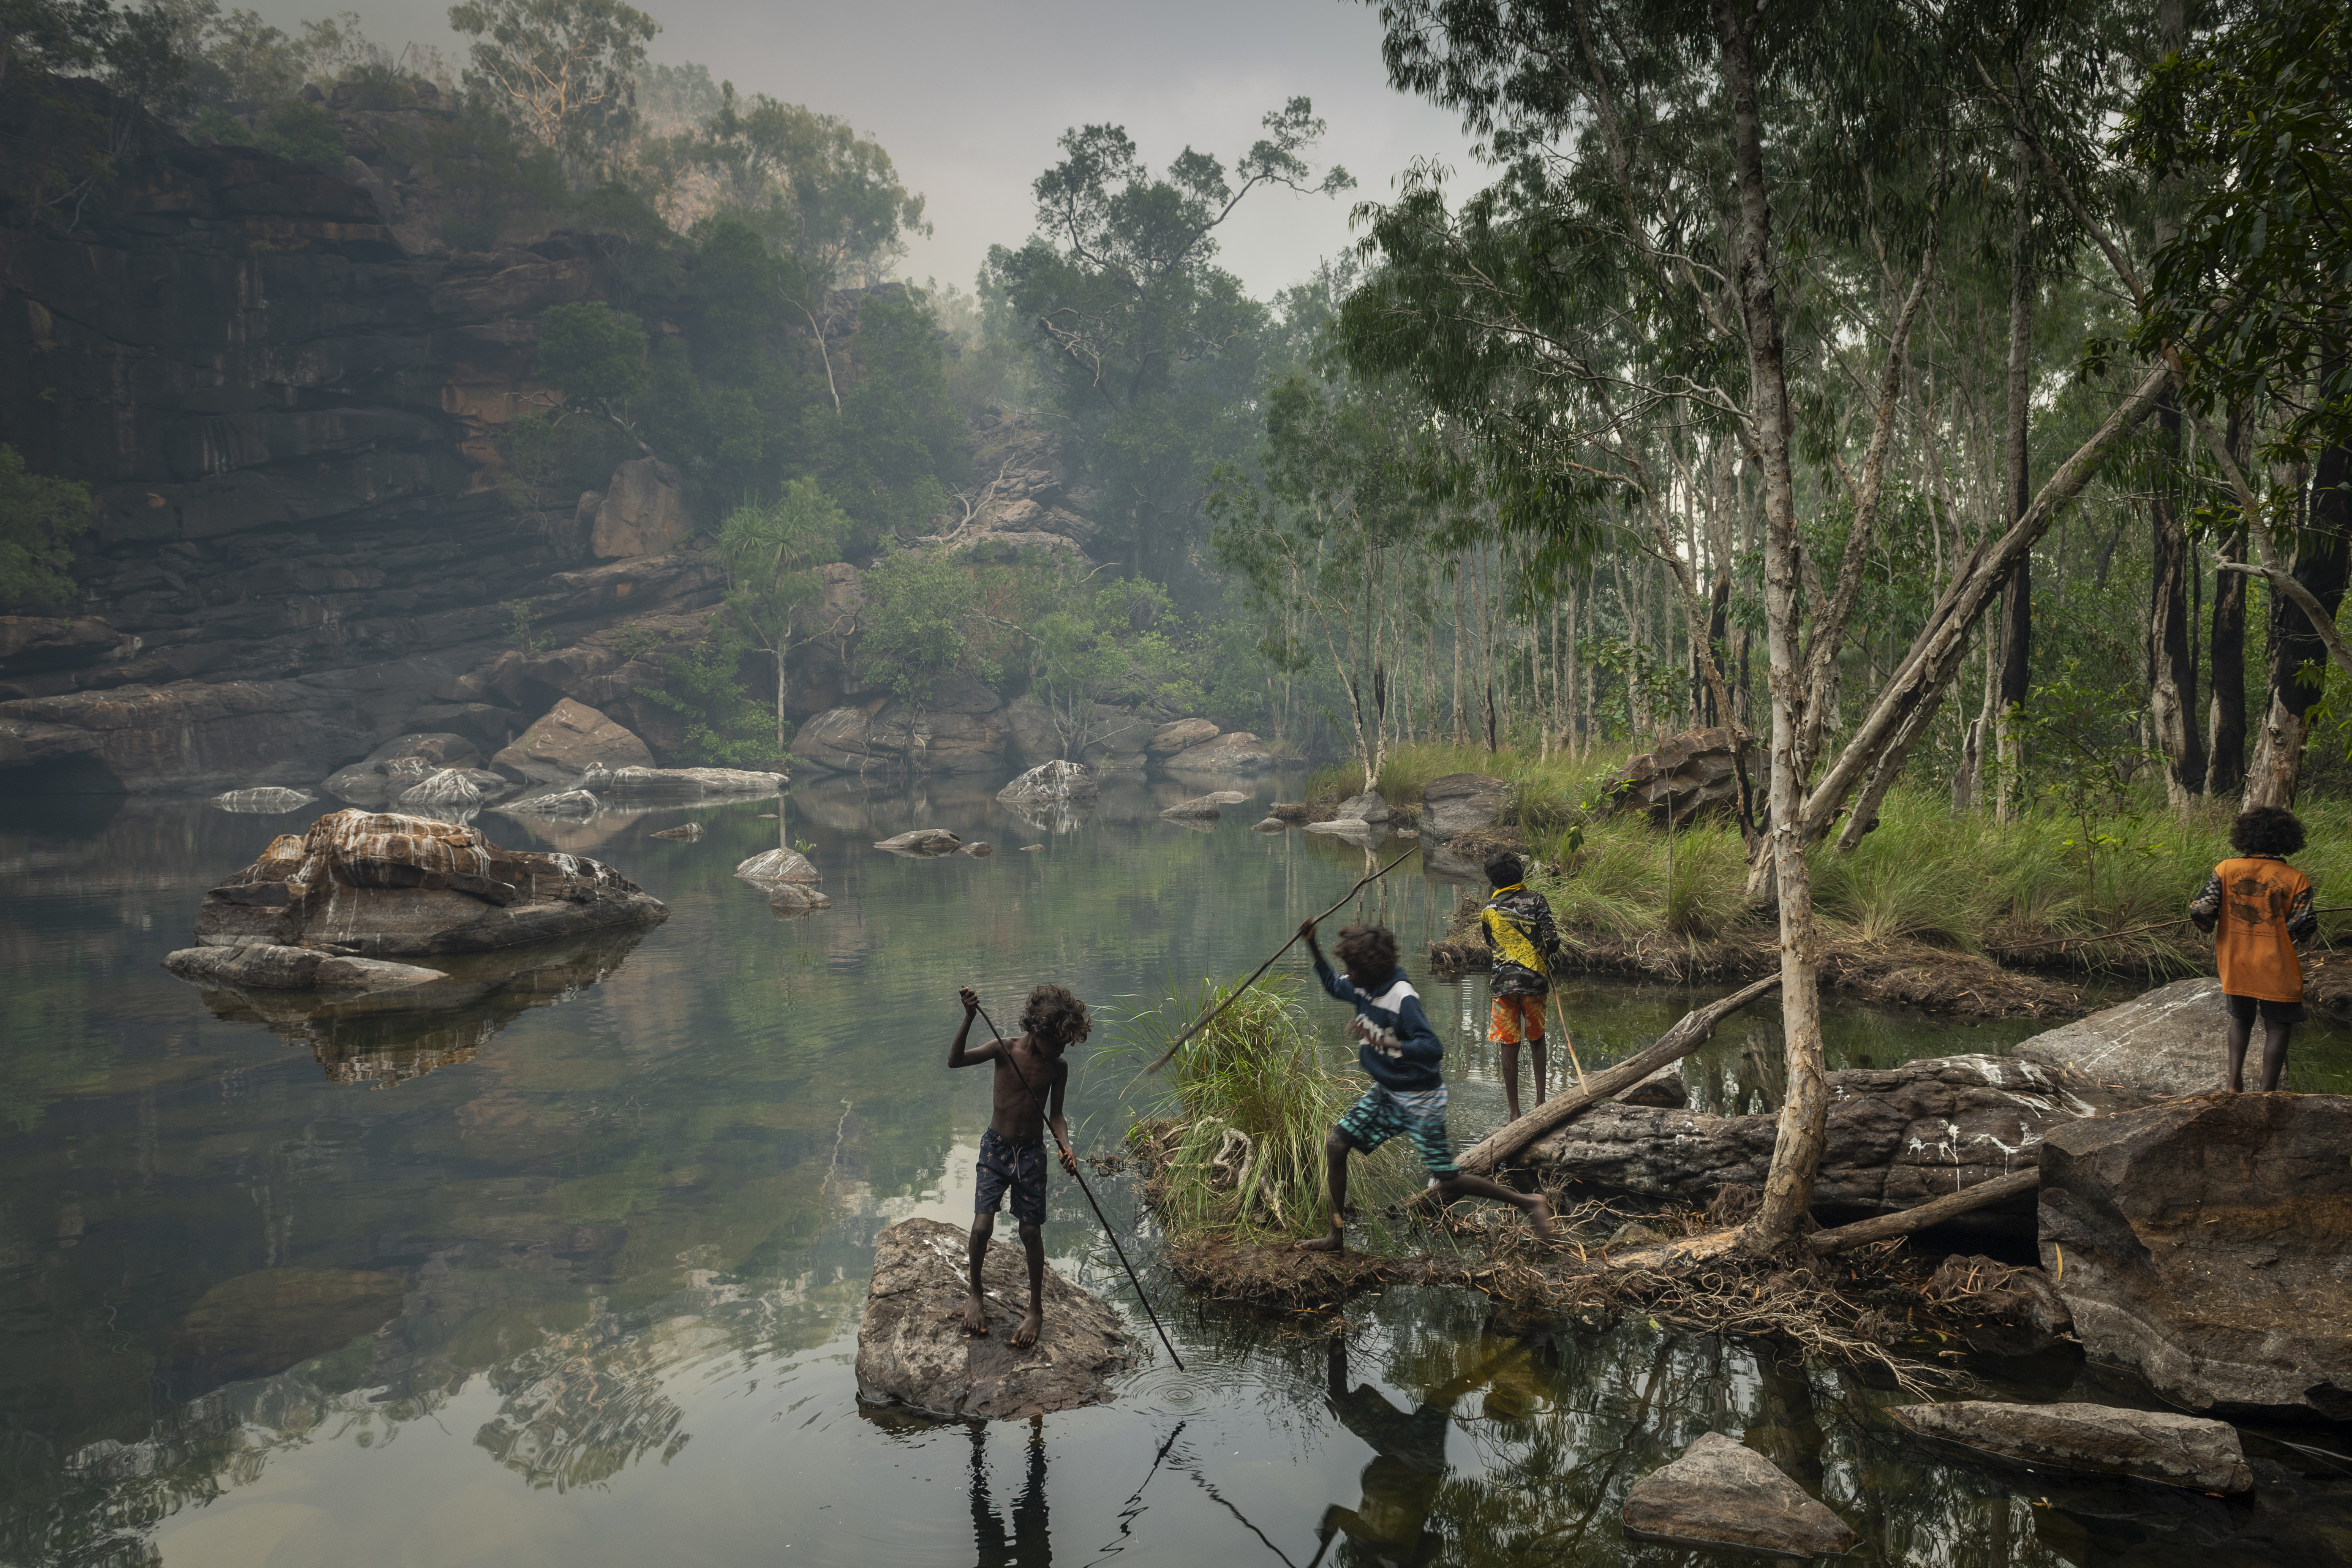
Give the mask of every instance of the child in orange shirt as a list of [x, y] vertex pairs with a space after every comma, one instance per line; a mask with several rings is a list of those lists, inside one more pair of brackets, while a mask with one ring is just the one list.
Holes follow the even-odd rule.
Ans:
[[2215, 935], [2217, 966], [2230, 1018], [2228, 1086], [2231, 1092], [2242, 1091], [2243, 1062], [2257, 1014], [2264, 1024], [2262, 1089], [2267, 1093], [2280, 1088], [2292, 1026], [2304, 1018], [2304, 977], [2294, 944], [2315, 932], [2312, 885], [2284, 859], [2305, 847], [2305, 829], [2293, 813], [2283, 807], [2256, 807], [2238, 816], [2230, 838], [2240, 856], [2220, 863], [2189, 909], [2197, 928]]

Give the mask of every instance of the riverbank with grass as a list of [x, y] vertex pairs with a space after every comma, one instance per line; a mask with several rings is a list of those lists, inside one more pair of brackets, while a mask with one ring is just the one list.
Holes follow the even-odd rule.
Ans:
[[[2007, 824], [1984, 812], [1954, 814], [1941, 792], [1900, 785], [1885, 801], [1877, 827], [1850, 854], [1825, 841], [1811, 853], [1824, 984], [1860, 999], [1984, 1016], [2066, 1016], [2087, 1010], [2084, 984], [2150, 985], [2210, 970], [2210, 943], [2185, 921], [2185, 908], [2218, 861], [2228, 857], [2234, 801], [2218, 801], [2176, 814], [2153, 794], [2085, 820], [2042, 803]], [[1484, 772], [1512, 785], [1507, 825], [1536, 866], [1529, 883], [1549, 900], [1577, 970], [1675, 980], [1756, 978], [1778, 964], [1778, 919], [1745, 900], [1746, 850], [1737, 826], [1722, 814], [1668, 834], [1638, 816], [1605, 813], [1606, 785], [1634, 753], [1622, 747], [1575, 760], [1446, 745], [1402, 746], [1382, 768], [1378, 788], [1391, 804], [1412, 804], [1429, 780], [1454, 772]], [[2294, 862], [2314, 882], [2319, 906], [2352, 902], [2352, 803], [2317, 799], [2299, 807], [2310, 842]], [[2352, 910], [2322, 913], [2319, 935], [2305, 949], [2308, 1002], [2337, 1016], [2352, 1015]], [[1485, 967], [1469, 889], [1454, 929], [1429, 950], [1432, 965], [1445, 973]], [[1360, 771], [1327, 770], [1309, 782], [1310, 801], [1360, 780]]]

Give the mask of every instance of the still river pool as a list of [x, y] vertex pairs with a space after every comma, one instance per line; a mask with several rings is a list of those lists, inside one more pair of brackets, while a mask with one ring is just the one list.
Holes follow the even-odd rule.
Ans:
[[[1731, 1563], [1626, 1541], [1615, 1518], [1625, 1487], [1706, 1429], [1727, 1430], [1774, 1458], [1864, 1531], [1858, 1561], [1951, 1565], [2344, 1561], [2352, 1551], [2352, 1467], [2258, 1437], [2266, 1485], [2251, 1505], [1928, 1462], [1895, 1444], [1879, 1410], [1898, 1396], [1849, 1375], [1633, 1320], [1604, 1329], [1511, 1333], [1464, 1294], [1402, 1289], [1350, 1304], [1346, 1334], [1192, 1309], [1147, 1269], [1191, 1373], [1153, 1354], [1107, 1407], [996, 1426], [930, 1426], [861, 1408], [851, 1368], [876, 1233], [911, 1215], [966, 1223], [987, 1080], [942, 1068], [959, 982], [975, 983], [1001, 1021], [1041, 978], [1069, 983], [1106, 1018], [1074, 1060], [1081, 1147], [1108, 1152], [1143, 1102], [1112, 1021], [1202, 973], [1242, 973], [1363, 870], [1363, 851], [1307, 835], [1252, 836], [1245, 807], [1205, 833], [1160, 821], [1174, 786], [1128, 784], [1065, 832], [1034, 830], [972, 785], [870, 791], [834, 782], [796, 788], [780, 826], [771, 800], [541, 827], [486, 815], [493, 838], [598, 855], [668, 902], [671, 920], [640, 938], [481, 969], [482, 1001], [425, 1026], [394, 1017], [306, 1018], [212, 1005], [157, 965], [187, 935], [202, 890], [318, 813], [237, 817], [191, 803], [13, 800], [0, 823], [0, 1562], [28, 1564], [440, 1565], [1264, 1563]], [[2008, 1047], [2032, 1027], [1847, 1012], [1832, 1016], [1834, 1066]], [[1588, 1069], [1654, 1039], [1693, 999], [1669, 989], [1580, 985], [1561, 997]], [[1491, 1129], [1502, 1101], [1479, 1031], [1483, 983], [1423, 984], [1449, 1044], [1457, 1144]], [[1779, 1020], [1768, 1007], [1728, 1024], [1703, 1059], [1709, 1108], [1769, 1102]], [[812, 842], [832, 909], [785, 921], [730, 872], [780, 832]], [[1151, 1342], [1079, 1195], [1056, 1174], [1047, 1245], [1061, 1268], [1118, 1301]], [[2056, 1353], [1977, 1369], [2012, 1396], [2145, 1402]], [[1422, 879], [1413, 860], [1366, 903], [1416, 946], [1443, 928], [1459, 889]], [[928, 824], [997, 843], [993, 858], [897, 859], [870, 843]], [[1118, 1177], [1101, 1180], [1105, 1205], [1149, 1256], [1152, 1228]], [[709, 829], [698, 842], [649, 837], [691, 816]], [[2315, 1031], [2314, 1062], [2345, 1059], [2342, 1038]], [[2343, 1449], [2340, 1435], [2284, 1434], [2307, 1448]]]

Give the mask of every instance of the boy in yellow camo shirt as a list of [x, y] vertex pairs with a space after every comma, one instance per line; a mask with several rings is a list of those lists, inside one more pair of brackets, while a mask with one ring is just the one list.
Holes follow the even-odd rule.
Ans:
[[2228, 1089], [2242, 1092], [2243, 1062], [2257, 1015], [2265, 1026], [2261, 1089], [2274, 1092], [2282, 1081], [2292, 1026], [2304, 1018], [2304, 975], [2294, 944], [2315, 932], [2312, 885], [2284, 860], [2305, 845], [2305, 829], [2293, 813], [2282, 807], [2257, 807], [2238, 816], [2230, 838], [2240, 856], [2220, 863], [2189, 909], [2195, 925], [2215, 936], [2217, 965], [2229, 1016]]
[[1543, 1104], [1547, 1090], [1546, 1001], [1550, 990], [1549, 967], [1559, 952], [1559, 942], [1548, 900], [1524, 885], [1524, 868], [1518, 856], [1504, 852], [1488, 862], [1485, 868], [1494, 890], [1480, 914], [1482, 939], [1493, 956], [1490, 994], [1489, 1042], [1498, 1046], [1509, 1121], [1520, 1116], [1518, 1059], [1522, 1041], [1532, 1049], [1535, 1104]]

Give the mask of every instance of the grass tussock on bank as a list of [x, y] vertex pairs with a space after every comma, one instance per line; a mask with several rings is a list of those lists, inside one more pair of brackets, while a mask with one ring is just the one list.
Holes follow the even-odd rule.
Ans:
[[[1987, 1011], [2064, 1011], [2057, 996], [2028, 996], [2036, 983], [2015, 970], [2125, 975], [2154, 982], [2207, 970], [2210, 943], [2179, 921], [2213, 865], [2226, 857], [2235, 800], [2219, 800], [2175, 814], [2153, 790], [2085, 823], [2042, 802], [2006, 825], [1985, 811], [1954, 815], [1941, 790], [1898, 786], [1883, 805], [1879, 826], [1850, 854], [1828, 840], [1811, 851], [1815, 906], [1832, 981], [1895, 981], [1883, 999], [1953, 1006], [1973, 989]], [[1668, 836], [1640, 818], [1601, 814], [1602, 790], [1631, 753], [1621, 748], [1575, 762], [1445, 745], [1402, 746], [1381, 771], [1383, 795], [1413, 801], [1428, 780], [1453, 771], [1485, 772], [1514, 784], [1514, 826], [1543, 868], [1533, 879], [1590, 969], [1680, 977], [1741, 974], [1772, 963], [1777, 921], [1746, 904], [1746, 850], [1736, 825], [1721, 815]], [[2310, 844], [2294, 861], [2317, 886], [2319, 904], [2352, 903], [2352, 803], [2319, 799], [2299, 806]], [[2315, 999], [2336, 1006], [2352, 999], [2352, 973], [2337, 981], [2323, 951], [2311, 971]], [[1945, 953], [1979, 960], [1969, 973], [1906, 977]], [[2322, 915], [2321, 944], [2352, 938], [2352, 913]], [[1437, 962], [1477, 963], [1484, 955], [1446, 944]]]
[[[1241, 995], [1164, 1070], [1171, 1084], [1162, 1103], [1147, 1109], [1129, 1132], [1130, 1146], [1146, 1173], [1145, 1197], [1177, 1240], [1265, 1241], [1320, 1235], [1326, 1223], [1324, 1140], [1364, 1086], [1339, 1048], [1317, 1037], [1295, 980], [1275, 975]], [[1136, 1015], [1122, 1026], [1123, 1045], [1140, 1066], [1158, 1059], [1179, 1032], [1224, 1000], [1231, 990], [1204, 982], [1157, 1011]], [[1401, 1142], [1351, 1169], [1350, 1197], [1368, 1213], [1388, 1208], [1419, 1186], [1417, 1173], [1400, 1163]]]

